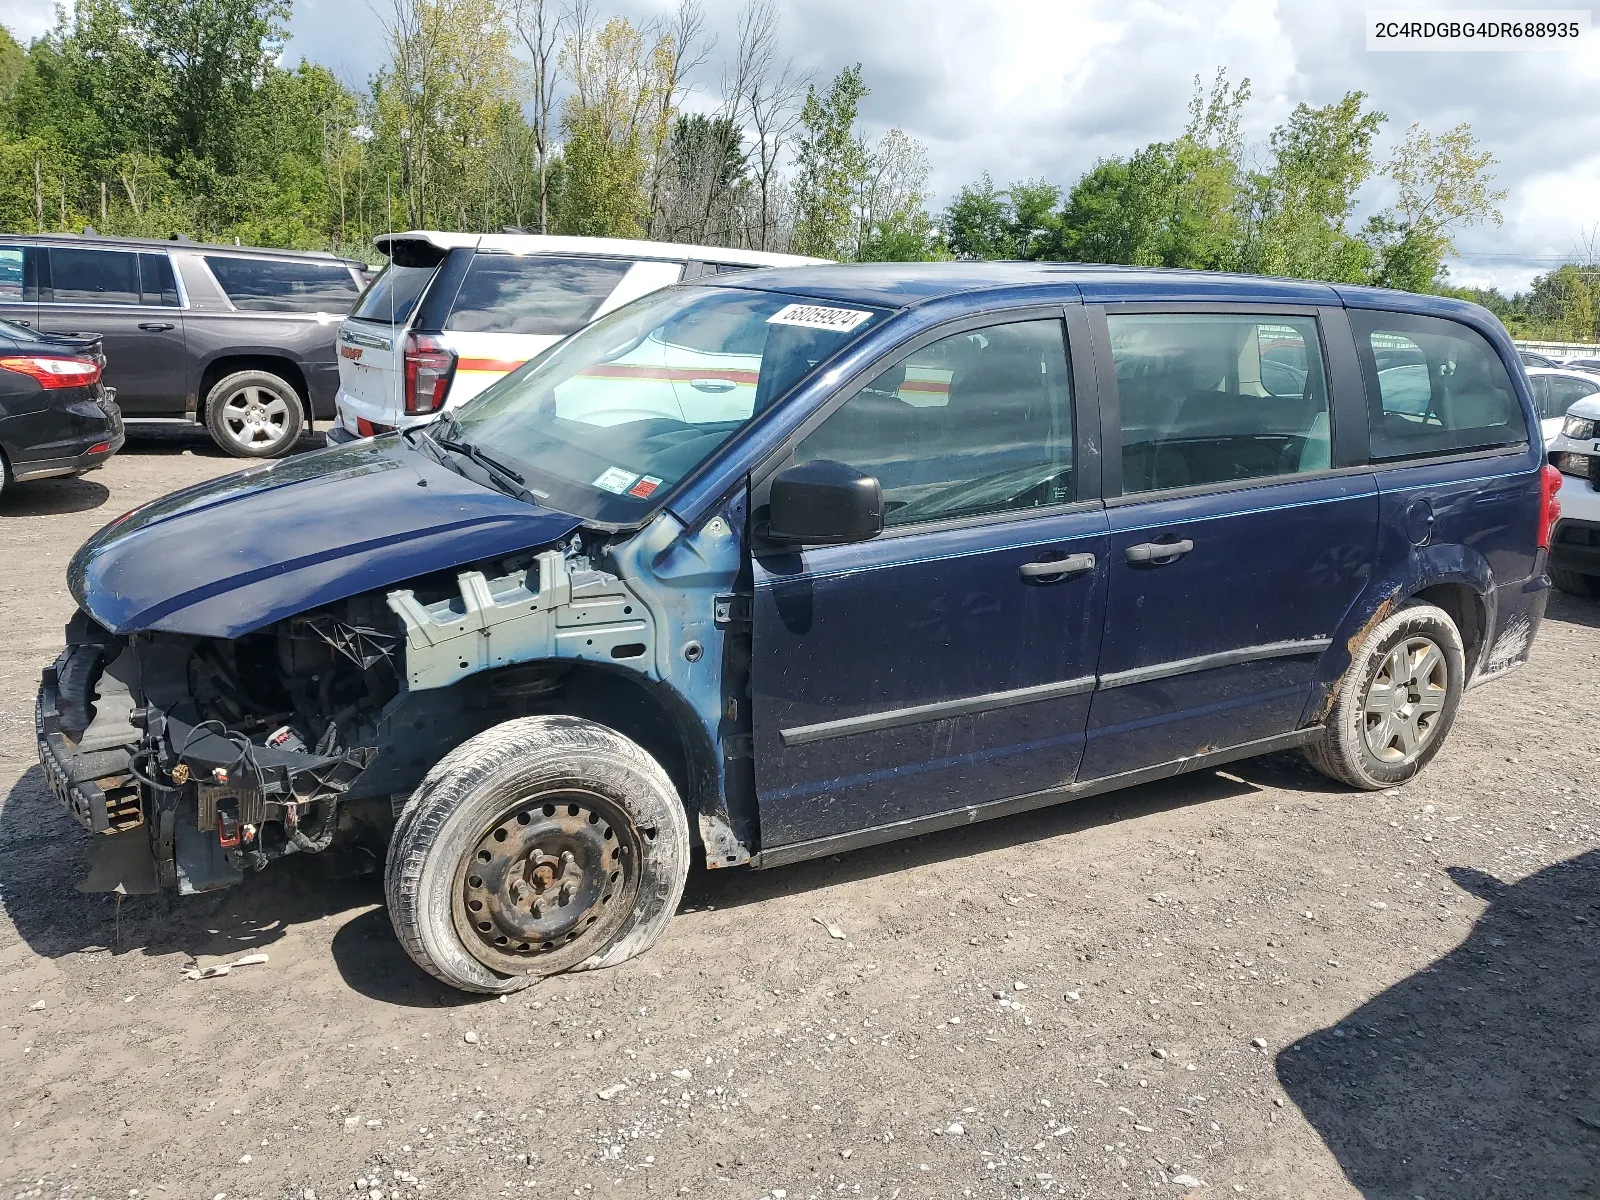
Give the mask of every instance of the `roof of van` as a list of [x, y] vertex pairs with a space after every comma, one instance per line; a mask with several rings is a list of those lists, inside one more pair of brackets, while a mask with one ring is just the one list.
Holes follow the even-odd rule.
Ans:
[[107, 249], [185, 250], [203, 252], [269, 256], [279, 258], [308, 259], [343, 263], [367, 270], [368, 264], [361, 259], [344, 257], [326, 251], [286, 249], [191, 241], [187, 237], [166, 239], [126, 237], [89, 231], [84, 233], [31, 233], [7, 235], [7, 242], [37, 245], [46, 244]]
[[787, 267], [827, 263], [825, 259], [742, 249], [631, 239], [524, 234], [480, 234], [414, 230], [380, 235], [373, 242], [380, 252], [389, 255], [391, 245], [398, 241], [421, 242], [441, 250], [465, 248], [524, 254], [582, 254], [678, 261], [694, 260], [753, 267]]
[[699, 281], [717, 286], [766, 289], [836, 301], [899, 308], [948, 297], [985, 292], [1037, 293], [1041, 303], [1068, 297], [1094, 303], [1153, 301], [1166, 302], [1263, 303], [1393, 309], [1438, 315], [1487, 317], [1487, 311], [1467, 302], [1444, 297], [1309, 280], [1169, 268], [1058, 262], [946, 262], [838, 264], [792, 268], [778, 272], [751, 272]]

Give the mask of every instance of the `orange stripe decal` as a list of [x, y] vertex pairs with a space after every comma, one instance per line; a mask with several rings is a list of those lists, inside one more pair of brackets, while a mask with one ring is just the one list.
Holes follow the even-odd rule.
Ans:
[[507, 360], [484, 358], [469, 358], [463, 357], [458, 359], [457, 369], [463, 371], [494, 372], [502, 374], [515, 370], [523, 365], [528, 360]]

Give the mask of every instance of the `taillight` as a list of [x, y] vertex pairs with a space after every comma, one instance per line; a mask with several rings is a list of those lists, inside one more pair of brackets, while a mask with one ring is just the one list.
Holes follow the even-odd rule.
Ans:
[[1546, 549], [1550, 546], [1553, 530], [1560, 517], [1561, 508], [1557, 493], [1562, 485], [1562, 475], [1553, 465], [1545, 464], [1541, 471], [1541, 493], [1540, 512], [1537, 533], [1537, 547]]
[[404, 409], [407, 414], [423, 414], [435, 412], [442, 407], [456, 363], [456, 355], [432, 335], [412, 333], [407, 336], [404, 352]]
[[89, 357], [5, 356], [0, 358], [0, 368], [29, 376], [34, 379], [45, 389], [58, 389], [91, 385], [101, 378], [102, 365]]

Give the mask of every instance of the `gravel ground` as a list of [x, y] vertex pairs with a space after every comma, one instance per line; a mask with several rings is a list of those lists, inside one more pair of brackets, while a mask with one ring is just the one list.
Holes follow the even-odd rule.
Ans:
[[[31, 696], [72, 608], [61, 578], [70, 552], [102, 522], [167, 490], [238, 467], [192, 437], [138, 440], [95, 476], [16, 488], [0, 507], [0, 827], [0, 1197], [276, 1197], [717, 1196], [745, 1200], [848, 1196], [1600, 1197], [1600, 1033], [1596, 1027], [1600, 798], [1589, 777], [1600, 756], [1599, 606], [1556, 596], [1529, 667], [1469, 697], [1446, 750], [1417, 783], [1389, 794], [1349, 794], [1285, 755], [779, 871], [692, 876], [682, 911], [656, 950], [615, 970], [562, 978], [498, 1003], [449, 993], [411, 966], [391, 934], [376, 877], [341, 878], [320, 862], [288, 860], [232, 891], [183, 901], [76, 893], [83, 838], [45, 791], [31, 741]], [[270, 960], [206, 981], [185, 980], [181, 968], [260, 951]]]

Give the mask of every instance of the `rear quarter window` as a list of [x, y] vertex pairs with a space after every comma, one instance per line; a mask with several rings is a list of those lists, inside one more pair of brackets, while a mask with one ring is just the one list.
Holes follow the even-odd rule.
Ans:
[[565, 336], [585, 326], [633, 265], [626, 260], [478, 253], [469, 265], [444, 328], [451, 331]]
[[207, 255], [204, 260], [232, 304], [243, 311], [306, 313], [321, 312], [347, 313], [356, 300], [359, 290], [350, 270], [342, 264], [290, 261], [216, 255]]
[[1371, 458], [1392, 460], [1525, 444], [1529, 439], [1525, 415], [1503, 361], [1489, 341], [1471, 327], [1448, 319], [1351, 309], [1349, 314], [1366, 380]]

